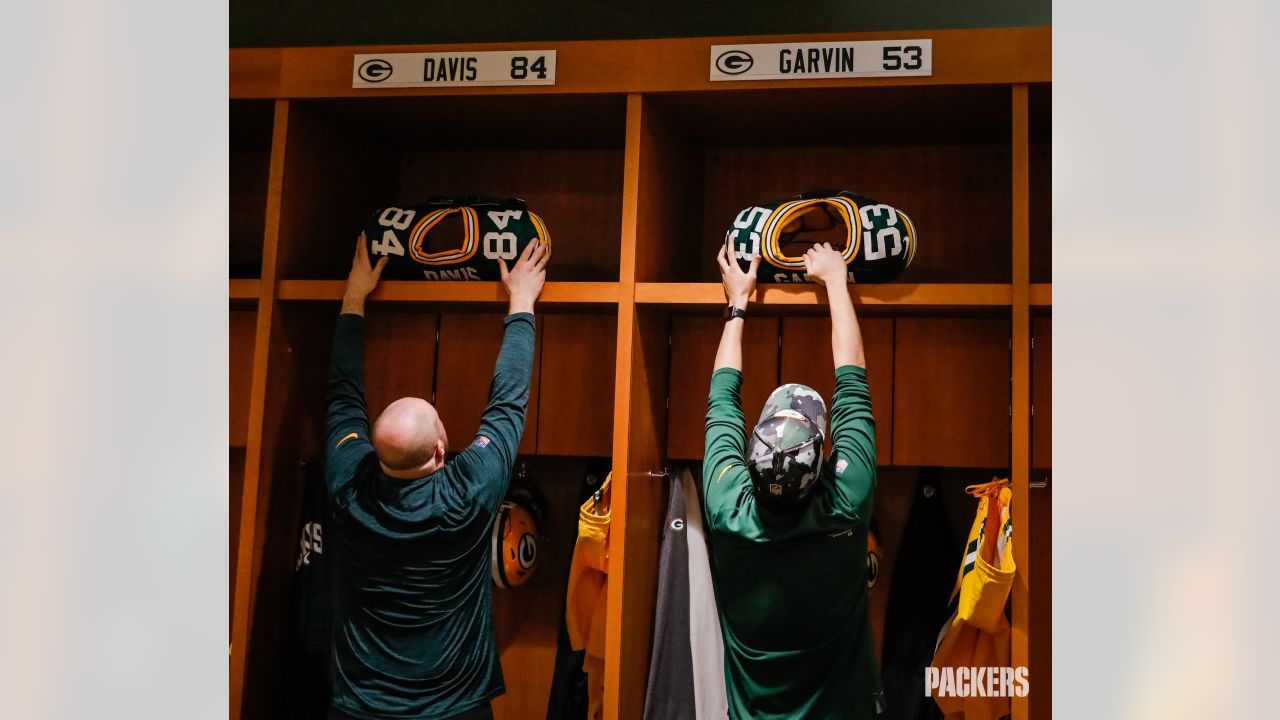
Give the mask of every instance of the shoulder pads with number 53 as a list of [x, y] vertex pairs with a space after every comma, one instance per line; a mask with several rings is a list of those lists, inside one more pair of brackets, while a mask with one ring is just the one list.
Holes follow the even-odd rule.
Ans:
[[[364, 226], [371, 262], [383, 257], [389, 258], [382, 277], [398, 279], [457, 280], [499, 280], [501, 275], [496, 259], [506, 260], [509, 268], [531, 242], [540, 241], [550, 246], [550, 236], [542, 219], [527, 209], [524, 201], [518, 198], [502, 199], [473, 196], [469, 197], [437, 197], [413, 206], [380, 208], [372, 214]], [[443, 219], [459, 215], [463, 228], [462, 247], [431, 251], [427, 242], [430, 233]]]
[[851, 276], [857, 283], [880, 283], [892, 281], [909, 265], [915, 253], [917, 237], [914, 225], [904, 212], [851, 191], [811, 191], [791, 198], [746, 208], [738, 214], [726, 236], [726, 243], [744, 270], [750, 265], [747, 258], [754, 254], [762, 255], [757, 278], [759, 283], [791, 283], [807, 281], [802, 255], [807, 246], [799, 246], [789, 254], [786, 247], [801, 233], [826, 230], [842, 222], [847, 229], [842, 254]]

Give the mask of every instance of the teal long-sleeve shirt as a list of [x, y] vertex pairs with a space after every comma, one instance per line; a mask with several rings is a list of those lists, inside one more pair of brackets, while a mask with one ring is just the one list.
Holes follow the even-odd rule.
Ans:
[[725, 645], [725, 669], [730, 719], [873, 719], [880, 704], [880, 684], [868, 614], [866, 579], [867, 528], [873, 507], [876, 451], [869, 389], [864, 368], [844, 365], [836, 370], [836, 388], [831, 404], [832, 455], [823, 480], [803, 506], [790, 512], [777, 512], [766, 503], [757, 503], [745, 461], [747, 429], [739, 398], [742, 374], [728, 367], [713, 372], [708, 405], [703, 469], [704, 511], [711, 538], [713, 576]]
[[364, 394], [364, 318], [351, 314], [340, 315], [336, 326], [330, 368], [326, 433], [326, 480], [341, 548], [342, 585], [335, 648], [332, 706], [353, 717], [434, 720], [460, 714], [505, 692], [492, 624], [488, 536], [498, 506], [505, 495], [525, 419], [534, 349], [534, 315], [522, 313], [506, 316], [503, 342], [476, 440], [432, 475], [408, 482], [383, 475], [370, 440], [370, 427]]

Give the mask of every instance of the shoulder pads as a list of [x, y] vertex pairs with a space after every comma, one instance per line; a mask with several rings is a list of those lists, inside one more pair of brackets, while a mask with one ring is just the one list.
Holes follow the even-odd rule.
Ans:
[[[550, 236], [541, 218], [527, 210], [525, 202], [518, 198], [501, 199], [477, 196], [434, 197], [424, 203], [407, 207], [387, 207], [376, 210], [363, 225], [371, 261], [384, 257], [389, 258], [382, 277], [401, 279], [454, 280], [500, 280], [498, 258], [513, 263], [531, 242], [540, 241], [550, 246]], [[461, 247], [433, 252], [427, 252], [427, 238], [432, 229], [447, 217], [456, 213], [462, 216], [465, 237]]]
[[749, 256], [762, 254], [757, 278], [759, 283], [791, 283], [808, 281], [801, 254], [788, 255], [785, 246], [803, 232], [827, 230], [841, 220], [847, 228], [846, 241], [842, 251], [852, 279], [859, 283], [881, 283], [891, 281], [909, 266], [916, 248], [916, 232], [913, 224], [904, 212], [866, 197], [847, 191], [819, 190], [745, 209], [739, 213], [726, 235], [726, 243], [744, 270], [749, 266]]

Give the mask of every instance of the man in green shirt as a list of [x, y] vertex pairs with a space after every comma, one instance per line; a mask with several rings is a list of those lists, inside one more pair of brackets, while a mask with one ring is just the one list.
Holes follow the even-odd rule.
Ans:
[[420, 720], [491, 718], [490, 700], [505, 691], [492, 624], [488, 539], [495, 514], [504, 496], [524, 425], [534, 348], [534, 304], [543, 287], [548, 254], [542, 243], [531, 243], [511, 270], [499, 259], [502, 280], [510, 300], [503, 341], [478, 436], [465, 450], [447, 459], [448, 438], [439, 416], [427, 400], [405, 397], [387, 406], [370, 429], [363, 384], [365, 300], [377, 285], [386, 257], [371, 268], [362, 238], [358, 244], [335, 332], [329, 379], [325, 476], [341, 547], [342, 584], [334, 654], [331, 720], [398, 718]]
[[754, 292], [758, 256], [746, 272], [722, 249], [718, 259], [729, 307], [709, 390], [703, 475], [706, 518], [711, 537], [713, 572], [725, 644], [725, 669], [730, 719], [810, 720], [875, 718], [883, 708], [869, 620], [865, 577], [867, 528], [872, 513], [876, 458], [874, 429], [861, 335], [847, 285], [847, 268], [840, 254], [825, 243], [806, 252], [803, 262], [810, 279], [825, 286], [830, 306], [836, 384], [831, 406], [832, 453], [828, 462], [821, 461], [827, 422], [821, 396], [803, 385], [784, 385], [772, 393], [749, 439], [740, 402], [743, 325], [749, 297]]

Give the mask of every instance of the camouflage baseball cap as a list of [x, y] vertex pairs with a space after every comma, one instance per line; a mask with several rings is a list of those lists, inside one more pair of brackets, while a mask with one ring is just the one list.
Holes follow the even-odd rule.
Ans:
[[821, 396], [809, 387], [797, 383], [779, 386], [768, 398], [752, 435], [749, 450], [748, 468], [758, 495], [769, 499], [798, 501], [808, 495], [819, 478], [826, 423], [826, 408]]

